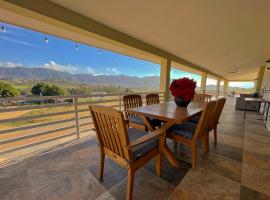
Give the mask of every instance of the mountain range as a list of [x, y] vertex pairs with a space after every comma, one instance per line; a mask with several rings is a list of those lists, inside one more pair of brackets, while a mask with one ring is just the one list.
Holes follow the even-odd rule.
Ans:
[[134, 77], [122, 75], [115, 76], [113, 75], [97, 75], [97, 76], [90, 74], [73, 74], [46, 68], [38, 68], [16, 67], [10, 68], [4, 67], [0, 67], [0, 79], [5, 80], [36, 80], [40, 81], [45, 80], [60, 80], [84, 84], [108, 85], [116, 86], [129, 87], [141, 87], [158, 88], [160, 80], [158, 76], [138, 77]]

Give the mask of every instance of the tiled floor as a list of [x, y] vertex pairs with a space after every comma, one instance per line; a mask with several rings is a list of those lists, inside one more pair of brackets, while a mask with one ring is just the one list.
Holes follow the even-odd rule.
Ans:
[[[241, 199], [246, 200], [253, 199], [257, 199], [261, 200], [270, 199], [270, 133], [267, 131], [262, 122], [252, 121], [248, 121], [244, 126], [242, 123], [242, 111], [234, 111], [233, 99], [228, 99], [222, 117], [218, 132], [218, 145], [214, 148], [213, 141], [213, 136], [210, 137], [210, 152], [208, 156], [203, 159], [199, 154], [197, 170], [192, 170], [190, 163], [190, 151], [184, 146], [179, 146], [175, 153], [181, 163], [181, 167], [177, 169], [169, 165], [167, 161], [163, 160], [164, 163], [161, 177], [155, 176], [155, 165], [154, 160], [150, 161], [147, 165], [136, 173], [135, 180], [133, 199], [141, 199], [145, 200], [152, 199], [169, 199], [173, 200], [178, 199], [190, 200], [217, 199]], [[127, 178], [127, 174], [126, 170], [122, 169], [107, 158], [105, 162], [105, 170], [104, 179], [101, 183], [97, 178], [99, 156], [98, 152], [98, 148], [95, 140], [89, 140], [82, 143], [66, 148], [49, 152], [41, 155], [28, 158], [16, 164], [1, 168], [0, 171], [0, 199], [25, 199], [29, 200], [34, 199], [40, 200], [47, 199], [51, 200], [62, 199], [68, 200], [93, 199], [103, 200], [104, 199], [124, 199], [126, 190]], [[200, 148], [197, 153], [201, 153]]]

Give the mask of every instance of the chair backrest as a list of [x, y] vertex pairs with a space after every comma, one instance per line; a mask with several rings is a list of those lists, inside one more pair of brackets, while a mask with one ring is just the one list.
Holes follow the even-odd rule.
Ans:
[[105, 147], [106, 150], [111, 152], [113, 156], [114, 155], [120, 156], [126, 160], [131, 160], [131, 153], [126, 147], [130, 144], [129, 139], [125, 122], [124, 123], [124, 118], [123, 113], [114, 109], [110, 107], [103, 106], [97, 105], [91, 105], [89, 107], [92, 118], [96, 131], [96, 132], [101, 148]]
[[131, 95], [129, 95], [123, 96], [123, 100], [125, 113], [126, 118], [128, 118], [132, 116], [135, 116], [135, 114], [127, 112], [128, 109], [142, 106], [142, 99], [141, 95], [133, 94]]
[[211, 100], [211, 95], [207, 94], [202, 94], [196, 93], [195, 92], [194, 97], [192, 101], [196, 103], [201, 103], [210, 102]]
[[147, 105], [158, 104], [160, 103], [159, 96], [158, 94], [152, 93], [151, 94], [147, 94], [146, 97], [146, 103]]
[[199, 122], [195, 131], [195, 133], [193, 138], [195, 141], [197, 137], [202, 135], [209, 131], [209, 129], [211, 121], [210, 121], [212, 116], [215, 109], [216, 103], [216, 101], [211, 101], [206, 104], [204, 109], [201, 115]]
[[214, 126], [216, 126], [218, 124], [219, 120], [220, 117], [225, 103], [226, 102], [226, 98], [222, 98], [218, 99], [215, 107], [211, 121], [210, 128], [214, 128]]

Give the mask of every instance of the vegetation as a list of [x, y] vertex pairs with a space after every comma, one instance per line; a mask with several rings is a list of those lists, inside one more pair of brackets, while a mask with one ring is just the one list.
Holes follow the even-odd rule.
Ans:
[[12, 84], [9, 83], [4, 81], [0, 81], [0, 97], [4, 98], [5, 97], [15, 97], [20, 95], [19, 91], [15, 88], [14, 88]]
[[55, 85], [51, 85], [41, 82], [42, 83], [38, 83], [32, 87], [31, 92], [31, 93], [35, 95], [50, 96], [55, 96], [64, 95], [65, 93], [63, 89], [63, 88], [60, 87]]

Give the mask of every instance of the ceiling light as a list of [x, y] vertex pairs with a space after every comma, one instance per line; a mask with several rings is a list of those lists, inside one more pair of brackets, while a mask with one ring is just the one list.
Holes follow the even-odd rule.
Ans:
[[79, 49], [79, 48], [77, 44], [75, 46], [76, 51], [77, 50]]
[[5, 27], [4, 26], [3, 24], [1, 27], [1, 32], [5, 33], [6, 31]]
[[45, 35], [44, 41], [47, 43], [50, 41], [48, 39]]

